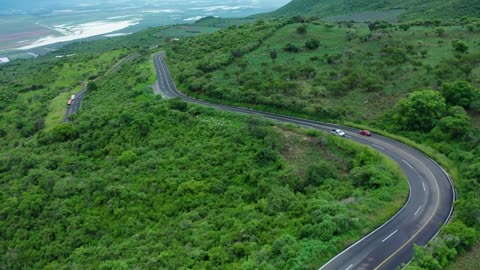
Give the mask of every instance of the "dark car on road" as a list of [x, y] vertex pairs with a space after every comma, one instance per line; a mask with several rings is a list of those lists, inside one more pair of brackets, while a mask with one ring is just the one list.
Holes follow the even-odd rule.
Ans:
[[366, 130], [361, 130], [358, 132], [360, 135], [367, 136], [371, 136], [372, 134], [370, 131]]

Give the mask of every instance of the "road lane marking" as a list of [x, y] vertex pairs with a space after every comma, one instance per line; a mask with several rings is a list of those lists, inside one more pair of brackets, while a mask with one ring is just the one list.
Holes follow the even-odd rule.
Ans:
[[372, 144], [373, 146], [382, 150], [385, 150], [385, 148], [380, 146], [376, 144]]
[[383, 238], [382, 243], [386, 241], [396, 233], [399, 231], [397, 230], [396, 230], [388, 236], [384, 239]]
[[426, 187], [423, 181], [422, 182], [423, 190], [426, 191]]
[[[414, 235], [411, 236], [407, 242], [406, 242], [399, 248], [374, 268], [374, 270], [378, 270], [393, 257], [411, 242], [432, 220], [439, 207], [440, 201], [440, 189], [439, 185], [437, 181], [434, 181], [434, 183], [438, 192], [435, 192], [436, 198], [435, 206], [433, 211], [428, 220], [424, 223], [420, 229], [416, 231]], [[422, 164], [427, 170], [428, 174], [432, 177], [432, 179], [436, 180], [436, 178], [428, 167], [417, 158], [414, 156], [410, 154], [401, 148], [395, 147], [396, 148], [400, 151], [408, 155], [409, 155], [419, 163], [417, 164]]]
[[422, 205], [420, 205], [420, 206], [414, 214], [414, 216], [416, 216], [422, 208]]
[[[169, 81], [167, 78], [168, 76], [165, 69], [163, 63], [164, 65], [164, 62], [162, 58], [161, 65], [162, 63], [160, 70], [161, 68], [161, 71], [163, 75], [163, 79], [165, 79], [165, 82], [168, 87], [166, 88], [171, 88]], [[167, 91], [168, 94], [168, 89], [166, 89]]]
[[413, 166], [411, 164], [404, 160], [402, 160], [404, 163], [412, 169], [413, 169]]
[[353, 266], [353, 264], [350, 265], [350, 266], [345, 269], [346, 270], [348, 270], [352, 268]]

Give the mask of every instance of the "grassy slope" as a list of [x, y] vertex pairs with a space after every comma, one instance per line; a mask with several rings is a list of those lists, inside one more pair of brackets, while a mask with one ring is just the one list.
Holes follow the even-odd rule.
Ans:
[[[446, 34], [440, 38], [435, 34], [433, 27], [414, 27], [408, 31], [395, 31], [383, 34], [378, 34], [381, 39], [372, 39], [366, 42], [356, 39], [347, 43], [345, 37], [350, 30], [345, 28], [336, 28], [327, 30], [321, 25], [308, 25], [306, 34], [296, 34], [296, 28], [301, 24], [291, 24], [280, 29], [258, 49], [245, 55], [240, 61], [207, 75], [208, 87], [224, 90], [223, 100], [238, 102], [239, 96], [245, 96], [252, 90], [265, 97], [253, 102], [248, 101], [243, 103], [268, 105], [274, 107], [274, 98], [279, 96], [284, 99], [297, 100], [298, 104], [305, 104], [296, 111], [310, 113], [318, 104], [334, 111], [347, 113], [350, 120], [376, 120], [393, 106], [400, 97], [413, 90], [417, 89], [437, 87], [438, 82], [445, 79], [426, 69], [435, 67], [447, 59], [454, 59], [455, 53], [450, 44], [452, 40], [462, 39], [469, 45], [471, 54], [479, 54], [480, 50], [476, 43], [479, 33], [472, 33], [460, 27], [446, 27]], [[336, 86], [331, 81], [341, 81], [345, 70], [360, 77], [356, 84], [339, 94], [332, 93]], [[402, 63], [392, 65], [381, 49], [387, 45], [405, 51], [408, 60]], [[312, 79], [288, 79], [289, 74], [304, 67], [313, 67], [317, 75]], [[381, 90], [366, 91], [361, 83], [369, 77], [381, 84]], [[321, 47], [316, 50], [305, 50], [304, 43], [312, 38], [320, 41]], [[302, 49], [299, 53], [291, 53], [282, 51], [287, 43], [292, 43]], [[367, 35], [368, 29], [363, 25], [358, 25], [354, 30], [357, 36]], [[337, 55], [342, 56], [337, 63], [329, 64], [325, 61], [326, 55]], [[186, 64], [183, 60], [169, 54], [174, 60], [171, 65]], [[270, 50], [278, 51], [278, 57], [274, 62], [270, 58]], [[418, 52], [423, 49], [429, 52], [423, 59]], [[406, 53], [408, 46], [413, 46], [413, 54]], [[292, 86], [288, 89], [281, 89], [287, 82]], [[474, 80], [474, 85], [480, 85], [480, 81]], [[320, 60], [311, 61], [312, 56]], [[184, 89], [189, 87], [184, 85]]]
[[328, 17], [334, 15], [347, 15], [365, 12], [366, 11], [385, 11], [397, 9], [404, 10], [401, 16], [404, 19], [424, 19], [428, 18], [433, 19], [458, 18], [462, 16], [466, 16], [479, 17], [480, 1], [452, 0], [447, 1], [443, 0], [426, 1], [412, 0], [388, 0], [384, 1], [366, 0], [295, 0], [285, 6], [271, 13], [266, 16], [292, 16], [300, 14], [305, 15], [314, 15], [324, 17]]

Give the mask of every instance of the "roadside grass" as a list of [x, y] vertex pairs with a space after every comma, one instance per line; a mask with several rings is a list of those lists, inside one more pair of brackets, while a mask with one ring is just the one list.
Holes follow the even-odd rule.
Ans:
[[64, 117], [66, 110], [66, 104], [67, 100], [71, 95], [77, 93], [82, 87], [78, 87], [74, 89], [60, 94], [52, 100], [48, 106], [48, 110], [49, 112], [45, 119], [45, 126], [43, 130], [48, 131], [52, 129], [57, 125], [61, 123]]
[[161, 47], [158, 51], [158, 52], [153, 53], [149, 56], [151, 60], [151, 61], [148, 62], [149, 76], [150, 76], [149, 79], [150, 82], [156, 82], [157, 78], [156, 73], [156, 69], [155, 64], [153, 60], [154, 55], [161, 51], [162, 51]]
[[478, 242], [471, 250], [467, 252], [456, 257], [455, 260], [445, 267], [444, 270], [449, 270], [466, 269], [464, 270], [473, 269], [480, 269], [480, 242]]

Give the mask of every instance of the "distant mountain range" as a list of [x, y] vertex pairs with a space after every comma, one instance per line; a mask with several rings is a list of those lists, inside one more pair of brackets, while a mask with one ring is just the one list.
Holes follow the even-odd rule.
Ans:
[[273, 12], [263, 15], [270, 16], [317, 15], [315, 16], [325, 17], [343, 15], [349, 15], [362, 12], [375, 11], [379, 12], [395, 10], [401, 10], [399, 18], [404, 20], [421, 19], [442, 19], [459, 18], [463, 16], [480, 17], [480, 0], [432, 0], [428, 1], [420, 0], [294, 0], [288, 4]]

